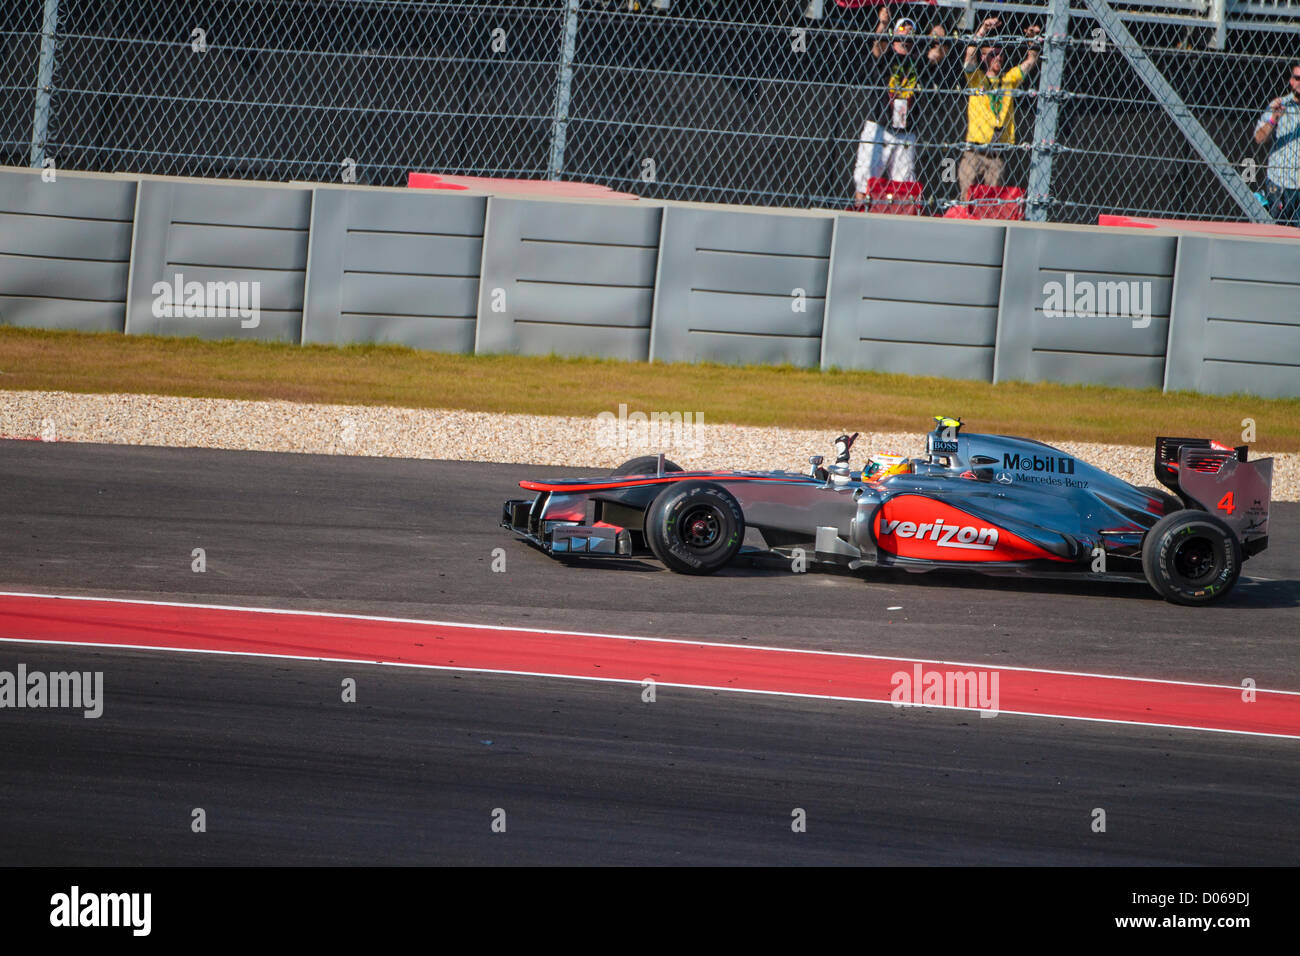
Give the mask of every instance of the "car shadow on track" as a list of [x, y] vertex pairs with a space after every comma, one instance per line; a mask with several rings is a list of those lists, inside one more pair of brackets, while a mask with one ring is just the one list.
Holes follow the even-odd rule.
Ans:
[[1234, 590], [1223, 602], [1224, 606], [1282, 608], [1300, 606], [1300, 581], [1291, 581], [1264, 579], [1250, 579], [1243, 576]]
[[[885, 581], [929, 588], [995, 590], [1017, 593], [1040, 593], [1112, 598], [1163, 603], [1163, 599], [1143, 581], [1124, 582], [1120, 581], [1092, 582], [1085, 580], [1038, 578], [1007, 578], [939, 572], [930, 572], [923, 575], [892, 570], [865, 580]], [[1229, 595], [1214, 603], [1212, 607], [1240, 609], [1248, 608], [1273, 609], [1300, 606], [1300, 581], [1252, 581], [1243, 578]]]
[[554, 559], [569, 568], [585, 568], [610, 570], [615, 569], [636, 572], [668, 572], [665, 567], [650, 559], [642, 560], [635, 558], [601, 558], [585, 556], [581, 557], [567, 557], [551, 555]]
[[[893, 568], [881, 568], [857, 572], [830, 566], [809, 572], [859, 580], [865, 584], [872, 583], [943, 589], [994, 590], [1017, 593], [1042, 593], [1088, 597], [1099, 596], [1154, 602], [1164, 601], [1143, 580], [1121, 581], [1093, 581], [1081, 576], [1077, 578], [1058, 578], [945, 571], [911, 572]], [[1300, 606], [1300, 581], [1256, 579], [1243, 575], [1231, 594], [1214, 603], [1214, 607], [1276, 609]], [[766, 576], [788, 576], [792, 573], [787, 563], [776, 559], [757, 557], [746, 557], [738, 560], [728, 571]]]
[[[1159, 603], [1163, 601], [1141, 578], [1130, 581], [1097, 581], [1084, 578], [1060, 578], [1021, 576], [1003, 576], [976, 572], [944, 571], [910, 572], [893, 568], [880, 568], [856, 572], [832, 566], [812, 568], [807, 573], [856, 580], [864, 584], [885, 584], [908, 587], [1047, 594], [1087, 597], [1103, 597]], [[1232, 593], [1215, 603], [1214, 607], [1240, 609], [1250, 608], [1271, 609], [1300, 607], [1300, 581], [1276, 580], [1243, 576]], [[778, 558], [743, 555], [712, 576], [719, 578], [788, 578], [794, 575], [787, 561]], [[648, 556], [631, 558], [555, 557], [570, 569], [614, 570], [641, 573], [672, 574], [662, 564]]]

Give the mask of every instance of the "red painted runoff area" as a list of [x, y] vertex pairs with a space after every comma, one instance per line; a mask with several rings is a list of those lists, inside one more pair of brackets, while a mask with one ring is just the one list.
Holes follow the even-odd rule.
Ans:
[[1300, 737], [1300, 693], [1147, 679], [676, 640], [558, 632], [306, 612], [0, 593], [0, 640], [349, 661], [636, 683], [652, 680], [660, 685], [881, 702], [1108, 721], [1207, 730]]

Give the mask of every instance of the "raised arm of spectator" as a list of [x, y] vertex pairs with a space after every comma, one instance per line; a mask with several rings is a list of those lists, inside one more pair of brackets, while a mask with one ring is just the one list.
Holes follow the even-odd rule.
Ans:
[[876, 38], [871, 47], [871, 53], [874, 58], [878, 58], [882, 56], [891, 40], [892, 27], [890, 21], [891, 11], [889, 5], [885, 4], [879, 9], [877, 27], [875, 32]]
[[[978, 61], [979, 43], [972, 43], [967, 45], [963, 63], [965, 73], [975, 72], [978, 67]], [[1000, 22], [999, 18], [993, 17], [984, 20], [974, 34], [974, 38], [981, 39], [992, 29], [996, 27]]]
[[1279, 97], [1271, 102], [1257, 126], [1254, 136], [1256, 143], [1263, 144], [1272, 136], [1285, 109], [1285, 98]]
[[1041, 25], [1032, 25], [1026, 29], [1025, 35], [1031, 42], [1026, 56], [1019, 66], [1022, 75], [1027, 76], [1031, 73], [1038, 63], [1041, 53], [1041, 45], [1036, 41], [1042, 30]]

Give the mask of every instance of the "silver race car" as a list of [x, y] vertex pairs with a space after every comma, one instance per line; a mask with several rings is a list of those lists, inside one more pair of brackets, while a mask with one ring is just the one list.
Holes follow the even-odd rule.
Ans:
[[964, 569], [988, 573], [1088, 577], [1100, 580], [1144, 578], [1163, 597], [1178, 604], [1201, 605], [1230, 593], [1246, 559], [1267, 548], [1273, 459], [1248, 460], [1245, 446], [1232, 448], [1207, 439], [1161, 437], [1155, 443], [1155, 477], [1164, 488], [1134, 486], [1050, 445], [1024, 438], [963, 433], [960, 419], [937, 416], [922, 458], [875, 456], [858, 472], [850, 464], [855, 435], [837, 438], [837, 460], [827, 468], [813, 455], [808, 473], [727, 471], [688, 472], [659, 455], [633, 459], [608, 476], [519, 482], [531, 496], [505, 501], [500, 524], [556, 558], [630, 557], [649, 552], [671, 570], [687, 574], [713, 574], [742, 553], [860, 569], [895, 567], [909, 570]]

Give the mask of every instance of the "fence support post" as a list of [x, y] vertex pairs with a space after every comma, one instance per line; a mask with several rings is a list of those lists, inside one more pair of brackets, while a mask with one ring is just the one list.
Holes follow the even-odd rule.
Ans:
[[1210, 0], [1210, 18], [1214, 28], [1214, 32], [1208, 44], [1210, 49], [1221, 51], [1225, 49], [1227, 29], [1226, 22], [1226, 0]]
[[558, 78], [552, 121], [551, 146], [547, 172], [547, 180], [559, 180], [563, 172], [571, 95], [578, 20], [579, 0], [567, 0], [567, 6]]
[[45, 160], [53, 77], [59, 0], [44, 0], [40, 47], [38, 60], [30, 157], [30, 167], [43, 169]]
[[1257, 223], [1272, 223], [1273, 219], [1256, 198], [1237, 171], [1176, 91], [1160, 72], [1133, 37], [1119, 16], [1106, 0], [1084, 0], [1098, 22], [1117, 45], [1120, 52], [1203, 161], [1212, 171], [1248, 220]]
[[1026, 219], [1036, 221], [1046, 221], [1050, 202], [1053, 156], [1057, 148], [1057, 132], [1064, 65], [1069, 48], [1070, 28], [1069, 0], [1050, 0], [1048, 22], [1043, 38], [1043, 62], [1040, 74], [1037, 109], [1026, 202]]

